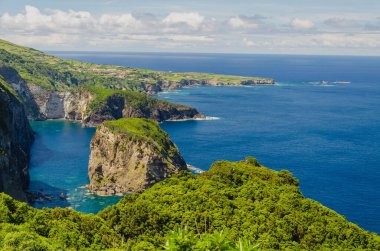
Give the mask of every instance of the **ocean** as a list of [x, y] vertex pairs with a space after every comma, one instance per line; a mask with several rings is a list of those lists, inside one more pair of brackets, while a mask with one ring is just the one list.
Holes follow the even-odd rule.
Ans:
[[[305, 196], [316, 200], [343, 215], [349, 220], [370, 231], [380, 233], [380, 73], [380, 57], [320, 56], [208, 54], [160, 53], [113, 53], [91, 52], [48, 52], [60, 57], [80, 60], [88, 62], [136, 67], [168, 71], [192, 71], [267, 77], [274, 78], [278, 84], [271, 86], [237, 87], [194, 87], [155, 95], [159, 98], [195, 107], [206, 115], [220, 118], [216, 120], [200, 121], [166, 122], [160, 125], [171, 137], [188, 163], [206, 171], [214, 161], [223, 160], [235, 161], [250, 156], [256, 157], [260, 163], [275, 170], [288, 169], [300, 180], [300, 189]], [[80, 211], [94, 213], [117, 201], [121, 197], [100, 197], [88, 194], [87, 190], [80, 187], [88, 183], [87, 168], [90, 140], [94, 132], [94, 128], [81, 128], [78, 124], [62, 121], [32, 122], [37, 137], [32, 149], [31, 172], [31, 191], [64, 192], [71, 199], [67, 201], [54, 201], [47, 204], [36, 204], [37, 207], [48, 206], [70, 206]], [[351, 84], [332, 84], [320, 85], [319, 81], [347, 81]]]

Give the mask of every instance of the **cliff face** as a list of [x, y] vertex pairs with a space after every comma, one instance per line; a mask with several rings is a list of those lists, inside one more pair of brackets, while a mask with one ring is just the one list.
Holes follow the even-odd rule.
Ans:
[[160, 129], [157, 123], [151, 120], [134, 118], [132, 119], [122, 119], [115, 121], [108, 121], [99, 126], [91, 142], [91, 153], [89, 161], [89, 173], [90, 183], [89, 187], [91, 191], [99, 195], [109, 195], [133, 192], [140, 192], [150, 187], [155, 183], [164, 179], [181, 170], [186, 170], [186, 164], [175, 145], [171, 141], [167, 134]]
[[0, 76], [0, 192], [4, 192], [21, 201], [26, 201], [26, 197], [24, 190], [28, 188], [29, 184], [29, 175], [28, 171], [29, 165], [30, 149], [33, 139], [33, 134], [25, 113], [23, 106], [15, 96], [10, 86], [6, 84], [4, 80]]
[[204, 116], [195, 109], [190, 107], [173, 104], [153, 98], [141, 93], [137, 93], [131, 94], [131, 91], [117, 91], [107, 90], [110, 94], [95, 107], [92, 103], [97, 101], [97, 96], [103, 95], [83, 87], [75, 88], [65, 91], [50, 90], [27, 82], [21, 78], [17, 71], [10, 67], [0, 67], [0, 73], [16, 92], [22, 100], [25, 106], [28, 118], [34, 120], [59, 119], [64, 119], [81, 121], [84, 126], [95, 126], [104, 121], [130, 117], [147, 118], [153, 119], [158, 121], [182, 119], [200, 118]]
[[40, 100], [34, 96], [34, 89], [38, 88], [32, 85], [28, 85], [24, 78], [23, 80], [16, 70], [10, 67], [2, 66], [0, 69], [0, 74], [8, 84], [12, 86], [15, 91], [22, 100], [25, 106], [26, 112], [29, 119], [36, 120], [42, 120], [46, 119], [46, 116], [40, 112], [40, 105], [36, 102]]

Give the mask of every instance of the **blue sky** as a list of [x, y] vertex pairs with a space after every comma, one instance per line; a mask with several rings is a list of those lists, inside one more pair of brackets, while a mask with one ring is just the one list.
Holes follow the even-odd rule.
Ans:
[[308, 0], [246, 1], [238, 0], [230, 1], [148, 0], [110, 0], [100, 1], [96, 0], [34, 1], [0, 0], [0, 38], [42, 50], [67, 50], [134, 51], [238, 53], [357, 55], [380, 55], [380, 0], [344, 0], [316, 1]]

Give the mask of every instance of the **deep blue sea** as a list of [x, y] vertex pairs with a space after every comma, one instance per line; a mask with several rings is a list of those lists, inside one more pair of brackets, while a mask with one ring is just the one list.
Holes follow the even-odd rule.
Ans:
[[[342, 214], [365, 229], [380, 233], [380, 57], [297, 56], [279, 55], [175, 54], [145, 53], [49, 52], [61, 57], [96, 63], [111, 64], [169, 71], [193, 71], [268, 77], [274, 78], [278, 83], [273, 86], [241, 87], [196, 87], [158, 95], [159, 98], [192, 106], [207, 115], [220, 118], [219, 120], [201, 121], [169, 122], [161, 124], [162, 128], [169, 133], [188, 163], [205, 170], [216, 160], [239, 160], [249, 155], [255, 157], [266, 166], [277, 170], [288, 169], [300, 180], [300, 188], [304, 195], [318, 201]], [[32, 123], [37, 135], [32, 151], [31, 176], [31, 190], [43, 189], [48, 192], [66, 192], [70, 201], [55, 201], [48, 205], [38, 206], [70, 206], [80, 211], [96, 212], [120, 198], [103, 198], [88, 194], [87, 190], [78, 187], [88, 183], [87, 164], [89, 153], [89, 143], [94, 129], [81, 127], [74, 123], [58, 121]], [[351, 84], [338, 84], [320, 85], [316, 83], [323, 80], [330, 81], [349, 81]]]

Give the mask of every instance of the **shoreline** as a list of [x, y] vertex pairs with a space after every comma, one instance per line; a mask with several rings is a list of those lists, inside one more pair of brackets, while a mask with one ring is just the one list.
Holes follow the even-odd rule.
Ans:
[[197, 174], [201, 174], [205, 172], [205, 170], [203, 170], [194, 166], [190, 164], [187, 164], [187, 169], [193, 173]]

